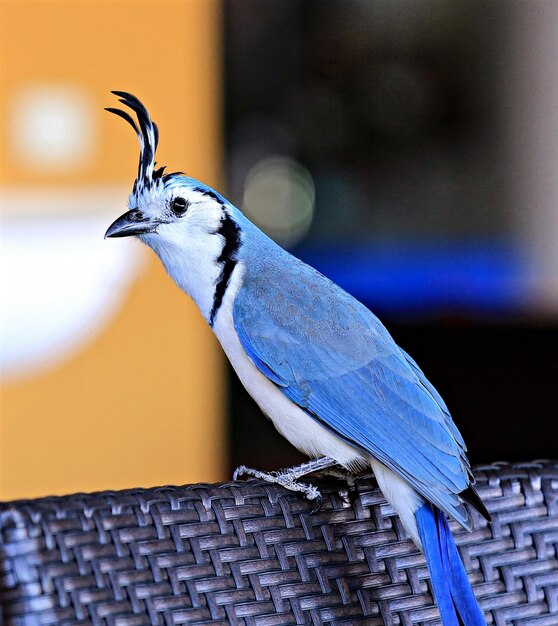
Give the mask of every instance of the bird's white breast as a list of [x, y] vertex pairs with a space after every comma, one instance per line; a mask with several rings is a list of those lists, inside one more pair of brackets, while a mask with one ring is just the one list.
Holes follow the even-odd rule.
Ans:
[[222, 305], [216, 318], [213, 329], [241, 382], [266, 416], [270, 418], [279, 432], [295, 447], [309, 456], [317, 458], [327, 456], [336, 460], [345, 467], [353, 466], [363, 460], [362, 454], [308, 415], [280, 391], [277, 386], [258, 370], [246, 353], [240, 342], [233, 323], [232, 307], [237, 293], [241, 286], [243, 273], [242, 265], [238, 264], [233, 273]]

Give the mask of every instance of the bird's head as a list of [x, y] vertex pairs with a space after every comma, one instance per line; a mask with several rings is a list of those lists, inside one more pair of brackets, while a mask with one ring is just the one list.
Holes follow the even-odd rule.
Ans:
[[137, 134], [140, 144], [140, 153], [137, 177], [129, 197], [128, 210], [111, 224], [104, 236], [110, 238], [136, 236], [154, 250], [161, 259], [171, 277], [196, 300], [203, 313], [209, 315], [210, 311], [203, 311], [208, 305], [201, 300], [210, 300], [209, 295], [205, 294], [218, 279], [226, 264], [234, 263], [241, 244], [241, 234], [238, 222], [239, 212], [219, 194], [209, 187], [179, 172], [165, 173], [165, 167], [156, 168], [155, 157], [158, 141], [158, 129], [143, 104], [134, 96], [125, 92], [114, 91], [120, 102], [136, 113], [137, 123], [128, 112], [114, 108], [106, 109], [127, 121]]
[[156, 167], [155, 156], [158, 143], [158, 129], [143, 104], [134, 96], [125, 92], [115, 91], [121, 103], [133, 110], [137, 117], [137, 124], [128, 112], [114, 108], [106, 109], [127, 121], [137, 134], [140, 145], [138, 172], [128, 203], [129, 210], [111, 224], [105, 236], [111, 238], [133, 236], [138, 236], [148, 244], [154, 240], [150, 235], [157, 235], [161, 238], [173, 240], [182, 239], [185, 244], [187, 238], [216, 230], [223, 218], [223, 209], [227, 201], [216, 192], [202, 183], [179, 172], [165, 173], [165, 167]]

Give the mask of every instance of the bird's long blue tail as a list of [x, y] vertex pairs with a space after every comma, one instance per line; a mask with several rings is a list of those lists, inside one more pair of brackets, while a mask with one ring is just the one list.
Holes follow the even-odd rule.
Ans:
[[444, 626], [486, 626], [486, 622], [474, 595], [473, 591], [447, 522], [445, 514], [436, 507], [427, 502], [417, 510], [415, 514], [419, 532], [432, 583], [433, 590]]

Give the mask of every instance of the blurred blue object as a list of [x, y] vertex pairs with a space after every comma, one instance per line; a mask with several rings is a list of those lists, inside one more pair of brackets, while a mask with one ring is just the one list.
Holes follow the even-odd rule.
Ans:
[[527, 295], [528, 275], [527, 263], [521, 250], [509, 241], [486, 239], [456, 241], [444, 241], [349, 244], [345, 242], [302, 246], [294, 250], [294, 254], [316, 268], [358, 299], [387, 315], [399, 316], [404, 315], [474, 314], [506, 316], [523, 311], [530, 305]]

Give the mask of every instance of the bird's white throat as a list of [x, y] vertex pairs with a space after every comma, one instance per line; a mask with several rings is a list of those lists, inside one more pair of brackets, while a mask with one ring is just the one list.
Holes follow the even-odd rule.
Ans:
[[167, 272], [180, 288], [186, 292], [194, 301], [205, 318], [209, 320], [214, 300], [215, 289], [222, 271], [222, 264], [218, 260], [225, 244], [223, 237], [211, 232], [191, 236], [177, 229], [161, 225], [157, 233], [144, 235], [140, 238], [159, 256]]

